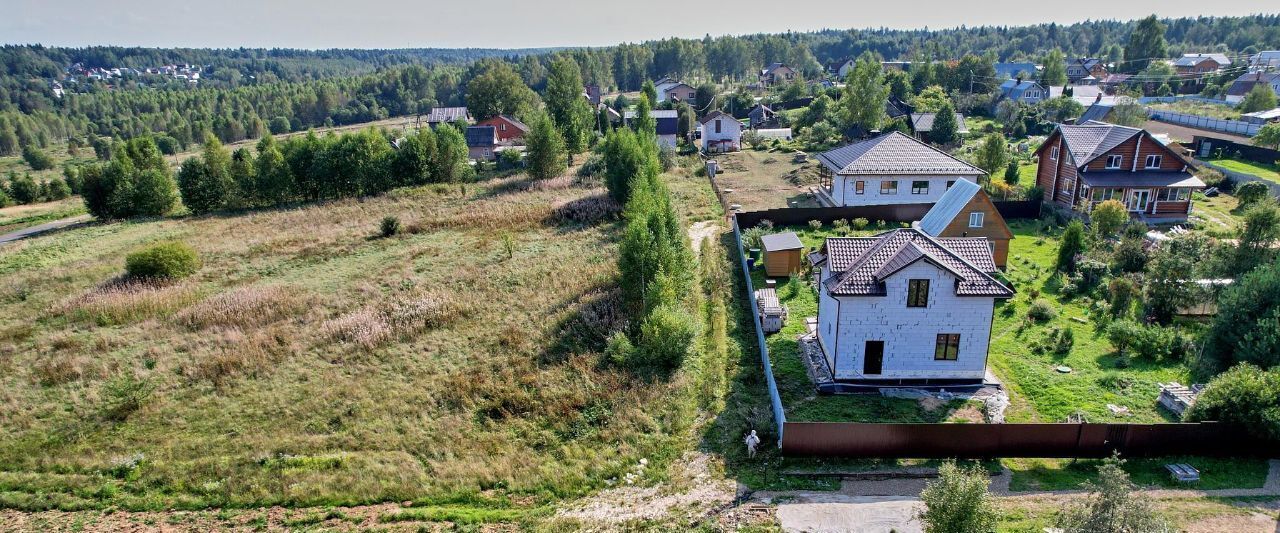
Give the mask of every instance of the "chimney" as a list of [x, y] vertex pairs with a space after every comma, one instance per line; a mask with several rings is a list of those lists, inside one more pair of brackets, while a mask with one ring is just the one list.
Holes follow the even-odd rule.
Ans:
[[1016, 84], [1019, 85], [1022, 83], [1023, 78], [1020, 76], [1019, 75], [1016, 79]]

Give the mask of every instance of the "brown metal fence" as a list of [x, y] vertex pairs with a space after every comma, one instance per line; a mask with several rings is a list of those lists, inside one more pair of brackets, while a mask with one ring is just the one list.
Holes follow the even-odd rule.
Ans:
[[1030, 457], [1092, 458], [1106, 457], [1116, 450], [1126, 456], [1157, 456], [1180, 455], [1220, 456], [1275, 455], [1277, 450], [1275, 445], [1253, 438], [1233, 427], [1216, 423], [1113, 424], [888, 424], [798, 422], [786, 421], [783, 434], [782, 451], [786, 455], [843, 457], [958, 458]]
[[[769, 220], [776, 225], [788, 225], [805, 224], [812, 220], [828, 223], [841, 219], [850, 219], [863, 218], [869, 221], [909, 222], [920, 220], [934, 204], [925, 203], [921, 204], [904, 204], [840, 207], [786, 208], [742, 212], [736, 214], [737, 221], [742, 229], [752, 228], [762, 220]], [[1040, 201], [1000, 201], [994, 203], [1001, 215], [1007, 219], [1022, 218], [1035, 218], [1039, 217]]]

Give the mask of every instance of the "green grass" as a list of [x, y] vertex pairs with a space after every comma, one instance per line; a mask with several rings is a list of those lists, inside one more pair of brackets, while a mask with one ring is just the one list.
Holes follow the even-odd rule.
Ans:
[[1213, 164], [1232, 171], [1250, 175], [1275, 183], [1280, 183], [1280, 166], [1273, 164], [1268, 164], [1231, 158], [1208, 159], [1208, 161]]
[[0, 208], [0, 233], [10, 232], [53, 221], [85, 214], [87, 212], [81, 199], [77, 197], [72, 197], [64, 200]]
[[[1264, 485], [1269, 466], [1265, 459], [1247, 459], [1176, 456], [1159, 458], [1130, 458], [1125, 461], [1124, 468], [1135, 484], [1148, 487], [1173, 488], [1190, 488], [1206, 490], [1237, 488], [1258, 488]], [[1004, 459], [1003, 464], [1013, 472], [1009, 488], [1014, 491], [1048, 491], [1081, 489], [1085, 482], [1094, 479], [1101, 460], [1035, 459]], [[1180, 483], [1173, 480], [1164, 466], [1172, 463], [1187, 463], [1198, 469], [1202, 479], [1196, 483]]]
[[1151, 108], [1161, 110], [1227, 120], [1240, 120], [1241, 112], [1228, 105], [1186, 100], [1174, 102], [1156, 102], [1147, 105]]

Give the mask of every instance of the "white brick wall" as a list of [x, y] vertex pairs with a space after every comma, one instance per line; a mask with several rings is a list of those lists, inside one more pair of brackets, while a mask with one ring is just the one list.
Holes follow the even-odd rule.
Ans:
[[[823, 338], [824, 349], [838, 379], [981, 379], [984, 375], [995, 299], [990, 297], [960, 297], [955, 295], [953, 275], [925, 261], [919, 261], [886, 279], [887, 296], [839, 297], [839, 313], [830, 338]], [[863, 354], [867, 340], [882, 340], [886, 344], [882, 373], [878, 375], [863, 375]], [[957, 333], [961, 335], [957, 361], [934, 360], [936, 336], [941, 333]], [[905, 305], [909, 279], [930, 279], [928, 308], [910, 308]], [[836, 312], [836, 299], [820, 287], [819, 320], [820, 332], [824, 333]]]
[[[947, 181], [965, 180], [974, 181], [974, 177], [968, 176], [847, 176], [834, 175], [832, 184], [833, 190], [832, 198], [841, 206], [853, 206], [899, 204], [932, 203], [937, 202], [945, 192]], [[912, 181], [929, 181], [930, 185], [927, 194], [912, 194]], [[898, 181], [897, 194], [880, 194], [882, 181], [894, 181]], [[856, 194], [856, 181], [865, 181], [864, 195]]]

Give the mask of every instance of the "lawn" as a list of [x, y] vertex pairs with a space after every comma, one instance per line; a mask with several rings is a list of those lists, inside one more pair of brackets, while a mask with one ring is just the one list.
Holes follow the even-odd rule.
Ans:
[[745, 150], [740, 152], [716, 155], [714, 159], [719, 163], [720, 171], [715, 178], [720, 187], [734, 191], [725, 195], [729, 204], [741, 204], [743, 211], [750, 211], [791, 207], [818, 207], [816, 199], [808, 192], [810, 187], [818, 184], [817, 163], [811, 156], [806, 163], [794, 163], [795, 154], [776, 151]]
[[1219, 159], [1210, 159], [1208, 162], [1232, 171], [1250, 175], [1275, 183], [1280, 183], [1280, 166], [1273, 164], [1268, 164], [1229, 158], [1221, 158]]
[[[616, 324], [616, 222], [564, 223], [555, 207], [604, 194], [566, 179], [531, 184], [519, 176], [494, 182], [404, 189], [384, 196], [248, 213], [99, 224], [17, 242], [0, 250], [0, 484], [0, 506], [24, 509], [135, 509], [331, 505], [400, 501], [538, 512], [545, 504], [602, 487], [648, 458], [652, 472], [688, 447], [688, 429], [699, 417], [689, 406], [686, 377], [646, 382], [600, 361], [600, 338]], [[183, 240], [199, 251], [205, 265], [193, 278], [169, 286], [114, 288], [125, 254], [151, 242]], [[406, 231], [389, 239], [373, 237], [383, 216], [398, 216]]]
[[1173, 102], [1154, 102], [1146, 105], [1154, 109], [1227, 120], [1240, 120], [1241, 113], [1230, 105], [1188, 100]]

